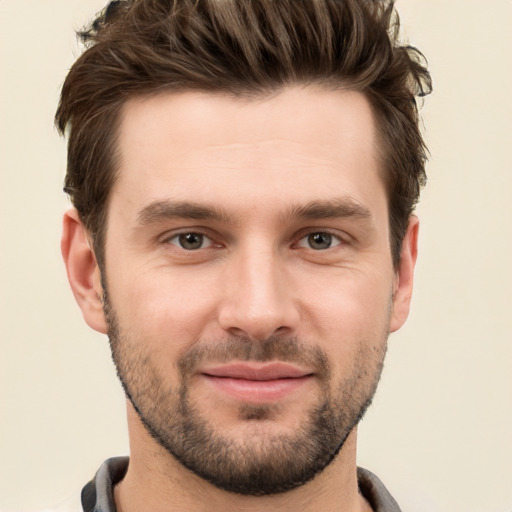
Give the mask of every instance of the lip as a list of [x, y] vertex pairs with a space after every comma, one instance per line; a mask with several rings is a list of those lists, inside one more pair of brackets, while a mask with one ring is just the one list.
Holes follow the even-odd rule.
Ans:
[[312, 379], [313, 374], [291, 364], [279, 362], [258, 364], [235, 363], [206, 368], [199, 373], [217, 392], [228, 395], [237, 400], [252, 403], [268, 403], [282, 399], [296, 391]]

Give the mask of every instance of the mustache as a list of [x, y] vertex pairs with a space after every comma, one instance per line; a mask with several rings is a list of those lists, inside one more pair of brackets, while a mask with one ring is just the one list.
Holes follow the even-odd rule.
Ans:
[[178, 360], [178, 368], [182, 376], [187, 376], [195, 373], [198, 368], [207, 363], [228, 363], [235, 360], [246, 362], [261, 362], [280, 361], [292, 364], [296, 364], [311, 369], [319, 376], [328, 379], [331, 372], [331, 366], [324, 350], [319, 347], [308, 344], [297, 337], [291, 337], [273, 336], [261, 341], [256, 341], [248, 337], [240, 336], [233, 336], [228, 338], [212, 341], [206, 341], [198, 342], [188, 349]]

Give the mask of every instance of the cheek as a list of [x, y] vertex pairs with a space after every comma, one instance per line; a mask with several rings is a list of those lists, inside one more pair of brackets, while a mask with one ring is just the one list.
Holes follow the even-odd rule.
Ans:
[[336, 279], [316, 280], [315, 285], [310, 287], [310, 299], [303, 309], [303, 317], [308, 314], [304, 334], [304, 339], [313, 343], [318, 343], [326, 352], [333, 366], [335, 382], [355, 377], [361, 370], [357, 363], [363, 358], [368, 366], [371, 359], [377, 365], [382, 358], [386, 346], [389, 328], [392, 284], [389, 278], [365, 272], [353, 271], [338, 275]]
[[335, 335], [361, 335], [365, 333], [371, 337], [377, 333], [381, 333], [387, 325], [390, 315], [390, 305], [392, 290], [392, 281], [385, 276], [359, 270], [347, 270], [323, 279], [317, 279], [308, 284], [309, 294], [302, 293], [302, 297], [309, 297], [303, 307], [304, 314], [311, 316], [310, 321], [325, 332]]
[[202, 333], [213, 317], [215, 309], [215, 300], [211, 292], [211, 284], [201, 283], [196, 279], [188, 279], [185, 273], [147, 270], [134, 273], [135, 277], [128, 279], [117, 276], [117, 283], [121, 283], [122, 287], [117, 288], [109, 283], [110, 298], [124, 332], [129, 334], [132, 339], [142, 339], [146, 345], [151, 345], [152, 351], [161, 357], [169, 358], [171, 354], [181, 353], [202, 337]]

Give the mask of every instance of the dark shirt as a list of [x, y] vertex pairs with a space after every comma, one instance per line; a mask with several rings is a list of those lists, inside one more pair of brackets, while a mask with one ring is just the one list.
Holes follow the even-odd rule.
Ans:
[[[113, 495], [114, 486], [124, 478], [128, 467], [129, 457], [118, 457], [109, 459], [102, 464], [95, 476], [82, 490], [81, 499], [84, 512], [116, 512], [116, 508]], [[362, 468], [358, 468], [358, 480], [359, 488], [361, 493], [371, 506], [374, 512], [401, 512], [397, 503], [387, 490], [381, 481], [374, 474], [367, 470]]]

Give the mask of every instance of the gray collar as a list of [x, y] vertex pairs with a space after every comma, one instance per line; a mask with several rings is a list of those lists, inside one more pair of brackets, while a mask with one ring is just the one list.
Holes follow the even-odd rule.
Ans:
[[[113, 493], [114, 486], [124, 478], [128, 467], [129, 457], [117, 457], [106, 460], [99, 469], [94, 478], [83, 488], [81, 498], [84, 512], [116, 512], [116, 508]], [[374, 512], [401, 512], [400, 508], [378, 477], [366, 469], [358, 468], [357, 472], [359, 489], [361, 493], [371, 506]]]

